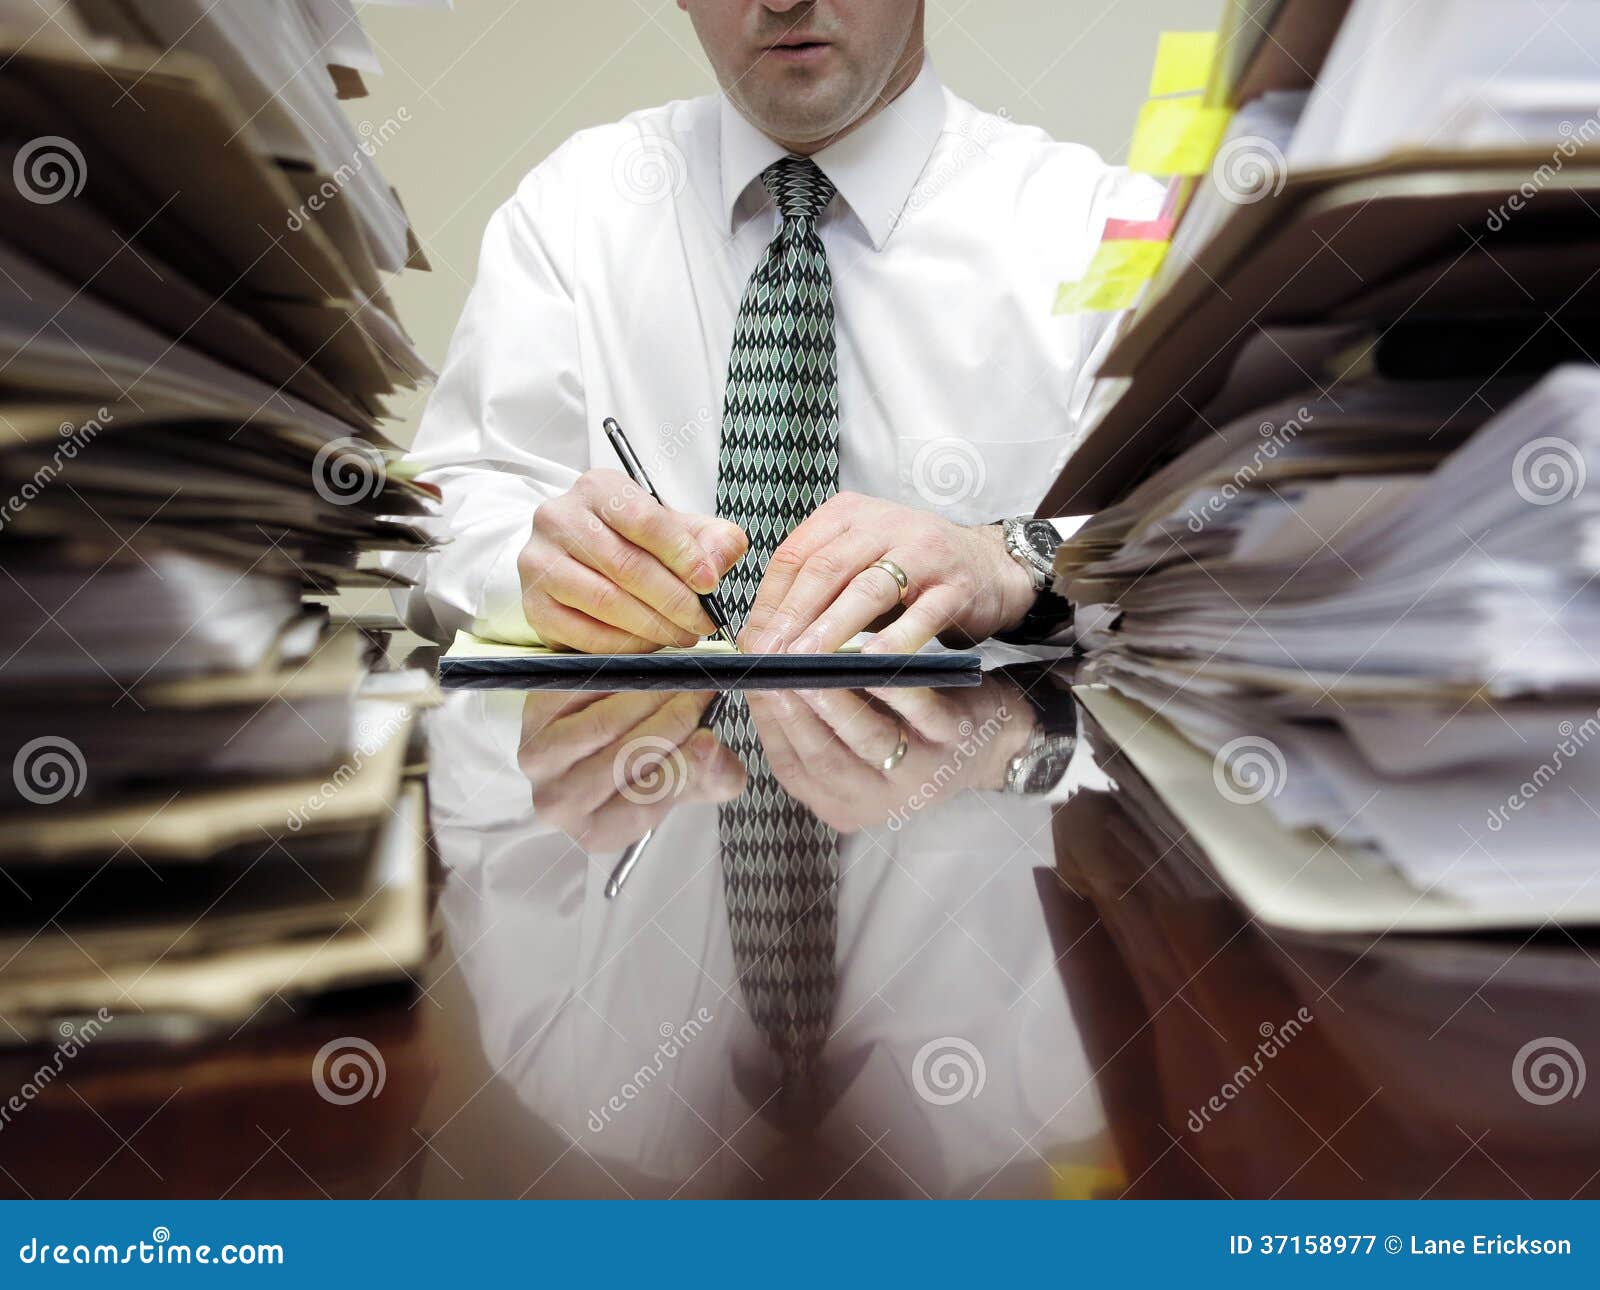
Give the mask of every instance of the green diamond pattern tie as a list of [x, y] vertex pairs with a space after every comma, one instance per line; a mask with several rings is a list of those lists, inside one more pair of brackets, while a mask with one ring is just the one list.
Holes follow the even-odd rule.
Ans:
[[835, 963], [839, 834], [783, 789], [767, 762], [743, 694], [734, 694], [718, 736], [746, 764], [748, 786], [738, 799], [719, 805], [719, 838], [725, 897], [736, 973], [751, 1019], [778, 1060], [785, 1096], [804, 1097], [829, 1033], [837, 986]]
[[719, 455], [717, 514], [740, 525], [751, 541], [747, 555], [724, 580], [719, 594], [736, 624], [743, 623], [771, 554], [800, 522], [837, 491], [839, 408], [832, 283], [816, 222], [836, 189], [811, 159], [789, 155], [763, 171], [762, 180], [781, 214], [782, 224], [748, 282], [736, 320], [727, 379]]

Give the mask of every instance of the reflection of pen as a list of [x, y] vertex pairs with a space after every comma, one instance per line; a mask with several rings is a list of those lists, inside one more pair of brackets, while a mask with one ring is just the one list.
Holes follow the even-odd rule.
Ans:
[[[613, 899], [620, 894], [622, 888], [653, 836], [655, 829], [651, 829], [626, 847], [608, 879], [604, 889], [605, 899]], [[726, 703], [727, 691], [720, 691], [711, 700], [697, 725], [697, 729], [712, 729]]]
[[653, 836], [654, 829], [648, 831], [625, 848], [619, 861], [607, 881], [604, 891], [605, 897], [609, 900], [619, 895], [632, 870]]
[[[660, 504], [665, 505], [615, 418], [607, 417], [602, 426], [625, 471], [636, 485], [643, 488]], [[699, 600], [716, 629], [716, 634], [729, 645], [738, 648], [727, 618], [714, 594], [697, 595]]]

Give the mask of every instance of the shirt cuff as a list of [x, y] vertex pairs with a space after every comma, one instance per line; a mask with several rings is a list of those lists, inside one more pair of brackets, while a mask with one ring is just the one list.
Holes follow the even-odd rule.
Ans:
[[473, 634], [483, 638], [509, 644], [524, 645], [542, 645], [541, 639], [528, 623], [524, 612], [518, 558], [525, 540], [519, 535], [506, 543], [492, 562], [483, 584], [478, 602], [480, 611], [471, 628]]
[[1056, 529], [1062, 541], [1066, 541], [1073, 537], [1080, 528], [1094, 516], [1087, 514], [1086, 515], [1055, 517], [1045, 517]]

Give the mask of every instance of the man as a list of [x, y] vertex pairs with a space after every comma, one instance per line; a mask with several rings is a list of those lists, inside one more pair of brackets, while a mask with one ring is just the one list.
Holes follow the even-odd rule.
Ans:
[[[683, 0], [723, 93], [646, 111], [573, 137], [531, 173], [489, 223], [476, 281], [411, 456], [442, 490], [447, 542], [428, 559], [408, 617], [428, 635], [464, 628], [492, 638], [593, 652], [636, 652], [689, 643], [713, 631], [696, 595], [717, 589], [747, 651], [829, 651], [871, 626], [868, 651], [915, 651], [933, 639], [1042, 638], [1060, 626], [1059, 602], [1043, 593], [1054, 536], [1048, 525], [1023, 524], [1060, 466], [1104, 322], [1050, 316], [1054, 286], [1083, 272], [1107, 217], [1149, 218], [1160, 199], [1154, 182], [1105, 165], [1090, 151], [980, 112], [943, 89], [924, 53], [924, 0]], [[668, 507], [623, 475], [600, 426], [615, 415]]]

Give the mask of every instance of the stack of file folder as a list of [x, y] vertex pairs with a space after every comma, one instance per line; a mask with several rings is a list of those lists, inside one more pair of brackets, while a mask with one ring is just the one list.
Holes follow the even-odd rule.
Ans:
[[420, 792], [402, 774], [426, 678], [370, 671], [366, 638], [335, 627], [315, 596], [391, 582], [380, 553], [423, 549], [431, 493], [402, 477], [381, 427], [385, 397], [430, 375], [399, 322], [383, 282], [424, 257], [377, 159], [403, 122], [359, 129], [339, 100], [360, 97], [376, 63], [348, 0], [0, 0], [0, 389], [0, 868], [7, 894], [0, 940], [0, 1042], [47, 1038], [64, 1019], [107, 1011], [124, 1038], [238, 1026], [275, 1000], [406, 975], [424, 951], [425, 879]]
[[[1311, 931], [1370, 932], [1600, 923], [1600, 866], [1591, 843], [1600, 815], [1600, 248], [1600, 135], [1599, 8], [1571, 7], [1558, 25], [1518, 0], [1422, 0], [1402, 14], [1381, 1], [1237, 0], [1225, 9], [1206, 83], [1188, 110], [1190, 138], [1212, 131], [1207, 166], [1172, 171], [1170, 245], [1121, 325], [1072, 456], [1040, 513], [1096, 512], [1058, 552], [1058, 588], [1078, 605], [1085, 703], [1194, 836], [1226, 885], [1266, 921]], [[1253, 149], [1250, 183], [1229, 167]]]

